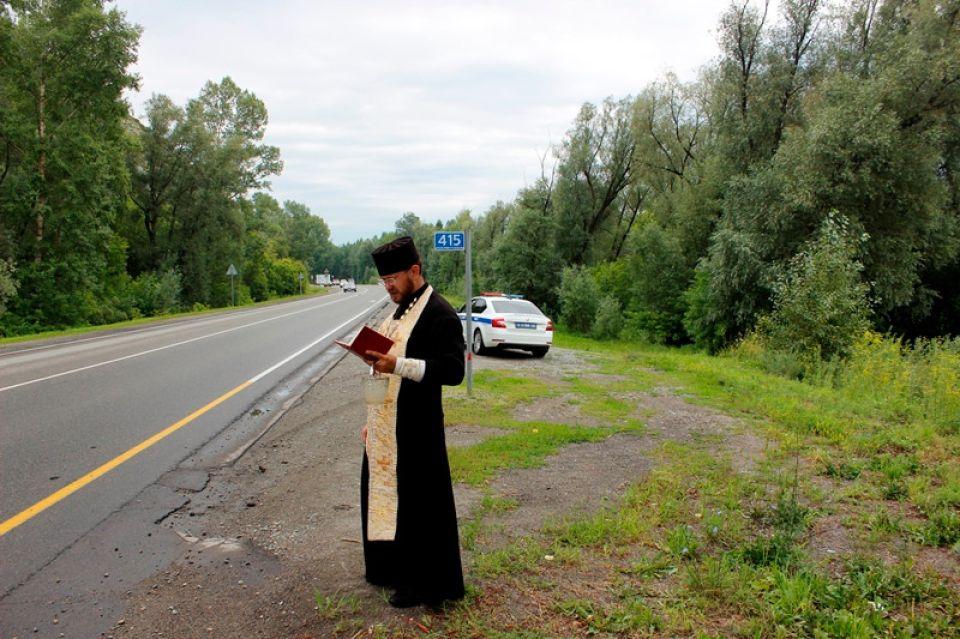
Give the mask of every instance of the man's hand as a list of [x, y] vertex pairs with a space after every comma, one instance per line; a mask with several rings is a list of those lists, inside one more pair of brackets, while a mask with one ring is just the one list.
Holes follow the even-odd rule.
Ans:
[[374, 368], [375, 372], [382, 373], [392, 373], [395, 371], [397, 359], [395, 356], [367, 350], [366, 353], [366, 361]]

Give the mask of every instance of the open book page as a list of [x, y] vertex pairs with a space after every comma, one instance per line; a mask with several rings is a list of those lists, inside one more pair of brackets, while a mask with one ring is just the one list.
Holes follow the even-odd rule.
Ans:
[[336, 344], [362, 358], [367, 359], [366, 351], [373, 351], [386, 354], [392, 346], [394, 341], [371, 328], [364, 325], [351, 342], [347, 343], [339, 340], [335, 340]]

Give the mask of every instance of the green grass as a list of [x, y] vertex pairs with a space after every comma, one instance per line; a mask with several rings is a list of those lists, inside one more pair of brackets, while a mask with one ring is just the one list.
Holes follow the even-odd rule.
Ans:
[[607, 634], [622, 635], [627, 632], [631, 636], [646, 636], [660, 630], [663, 623], [656, 613], [639, 598], [633, 598], [618, 605], [605, 607], [586, 599], [565, 600], [558, 603], [555, 608], [559, 613], [581, 622], [589, 634]]
[[[918, 372], [920, 365], [915, 362], [900, 363], [914, 381], [921, 380], [930, 387], [925, 390], [911, 387], [908, 382], [895, 380], [908, 375], [875, 353], [858, 365], [861, 375], [878, 374], [877, 387], [869, 387], [858, 379], [842, 385], [818, 385], [766, 373], [756, 361], [730, 355], [714, 357], [696, 351], [618, 342], [600, 342], [561, 333], [554, 339], [557, 345], [585, 350], [615, 370], [628, 360], [641, 368], [639, 383], [649, 383], [650, 370], [658, 371], [662, 380], [690, 395], [689, 400], [713, 406], [754, 422], [765, 435], [787, 446], [801, 439], [804, 450], [819, 466], [823, 475], [861, 485], [863, 494], [874, 494], [880, 498], [908, 500], [926, 513], [960, 506], [960, 437], [945, 426], [960, 421], [960, 405], [951, 403], [958, 390], [949, 386], [960, 372], [960, 358], [950, 359], [949, 354], [939, 354], [928, 365], [934, 372]], [[940, 406], [932, 409], [923, 397], [929, 395], [954, 408], [951, 412]], [[948, 530], [946, 535], [930, 537], [950, 546], [952, 537]], [[913, 405], [895, 393], [906, 392], [917, 399]], [[883, 386], [883, 380], [894, 380], [894, 391]]]
[[[893, 567], [870, 555], [870, 544], [897, 540], [953, 549], [955, 562], [960, 541], [960, 476], [956, 466], [959, 441], [937, 424], [952, 423], [956, 415], [923, 407], [919, 392], [917, 406], [887, 405], [879, 398], [890, 391], [881, 386], [868, 392], [860, 383], [854, 393], [849, 387], [806, 383], [769, 374], [752, 362], [731, 356], [713, 357], [692, 351], [636, 345], [601, 343], [560, 334], [555, 343], [588, 350], [592, 356], [613, 361], [605, 367], [616, 371], [628, 358], [645, 369], [639, 381], [649, 383], [648, 368], [659, 371], [661, 380], [691, 395], [690, 400], [721, 408], [752, 421], [761, 431], [781, 442], [780, 471], [755, 479], [755, 488], [780, 491], [777, 499], [757, 500], [764, 493], [743, 485], [742, 499], [717, 499], [724, 471], [707, 480], [689, 472], [689, 461], [699, 458], [697, 450], [673, 450], [674, 457], [643, 485], [656, 488], [652, 492], [636, 487], [617, 511], [605, 512], [604, 519], [630, 521], [638, 502], [646, 505], [648, 531], [644, 536], [624, 535], [624, 526], [596, 527], [597, 518], [573, 523], [557, 538], [587, 545], [630, 542], [632, 536], [662, 549], [657, 554], [630, 565], [628, 572], [643, 580], [663, 581], [684, 565], [682, 588], [662, 612], [669, 630], [682, 631], [681, 615], [717, 620], [734, 614], [744, 618], [737, 633], [747, 636], [868, 636], [909, 632], [911, 636], [947, 636], [960, 620], [960, 597], [936, 577], [914, 569], [908, 556]], [[807, 543], [810, 528], [820, 514], [803, 504], [806, 469], [792, 491], [789, 452], [809, 456], [811, 469], [838, 482], [862, 486], [861, 494], [876, 494], [876, 499], [907, 499], [927, 515], [924, 522], [910, 524], [868, 503], [843, 504], [857, 514], [868, 554], [847, 558], [839, 576], [832, 576], [811, 558]], [[723, 518], [690, 517], [694, 502], [704, 511], [726, 511]], [[695, 500], [675, 489], [693, 483], [697, 488]], [[649, 508], [651, 495], [658, 495], [659, 514]], [[722, 521], [746, 521], [751, 523], [727, 529]], [[585, 527], [595, 535], [570, 535]], [[941, 397], [946, 391], [933, 389], [928, 393]], [[729, 481], [745, 481], [730, 474]]]
[[[858, 384], [804, 382], [770, 373], [754, 360], [733, 355], [713, 357], [691, 350], [589, 340], [560, 333], [554, 345], [582, 350], [599, 373], [618, 376], [616, 380], [570, 377], [549, 388], [531, 375], [500, 371], [480, 377], [476, 404], [453, 409], [458, 419], [512, 430], [506, 435], [454, 453], [454, 465], [466, 480], [482, 484], [505, 468], [535, 466], [554, 450], [574, 441], [593, 441], [591, 429], [516, 423], [510, 417], [515, 406], [545, 396], [574, 395], [583, 415], [604, 423], [603, 432], [629, 423], [637, 408], [624, 394], [659, 387], [675, 388], [687, 401], [708, 405], [737, 416], [773, 443], [752, 475], [738, 472], [728, 459], [716, 454], [716, 438], [695, 439], [686, 444], [665, 441], [655, 452], [656, 469], [628, 489], [618, 503], [593, 514], [548, 523], [541, 534], [489, 552], [477, 547], [471, 573], [481, 580], [549, 583], [540, 594], [555, 601], [550, 614], [575, 624], [577, 636], [642, 636], [656, 634], [691, 636], [802, 637], [950, 636], [960, 622], [960, 593], [912, 562], [919, 545], [940, 547], [960, 561], [960, 491], [958, 415], [927, 404], [922, 394], [949, 398], [947, 389], [912, 390], [918, 402], [881, 401], [887, 390]], [[853, 550], [841, 550], [828, 569], [814, 533], [820, 519], [838, 515]], [[588, 588], [599, 596], [583, 596], [583, 586], [570, 592], [543, 576], [593, 567]], [[470, 636], [493, 636], [508, 613], [474, 625]], [[906, 519], [888, 506], [891, 500], [911, 503], [919, 514]], [[915, 379], [951, 379], [948, 374], [913, 373]], [[894, 563], [888, 560], [890, 546], [899, 549]], [[814, 483], [818, 476], [834, 485]]]
[[222, 313], [243, 308], [254, 308], [271, 305], [280, 302], [292, 301], [326, 294], [331, 291], [322, 287], [309, 286], [313, 290], [303, 295], [296, 295], [280, 297], [264, 301], [231, 307], [214, 308], [197, 311], [185, 311], [138, 318], [115, 323], [92, 326], [81, 326], [58, 330], [53, 330], [8, 337], [0, 337], [0, 346], [30, 341], [63, 337], [136, 327], [158, 323], [173, 319], [184, 319]]
[[[479, 371], [472, 399], [460, 388], [445, 397], [447, 421], [505, 430], [474, 446], [449, 450], [454, 478], [482, 487], [507, 469], [535, 467], [570, 443], [599, 441], [617, 432], [642, 432], [635, 394], [663, 388], [673, 389], [689, 402], [710, 406], [740, 418], [742, 427], [771, 442], [747, 473], [738, 470], [736, 449], [724, 453], [720, 435], [664, 440], [651, 451], [652, 470], [625, 488], [619, 500], [591, 514], [562, 517], [545, 523], [538, 534], [517, 538], [505, 546], [485, 547], [484, 532], [496, 515], [523, 506], [487, 490], [472, 519], [460, 527], [472, 561], [466, 572], [475, 596], [443, 617], [433, 619], [429, 637], [635, 637], [654, 636], [775, 638], [953, 636], [960, 625], [960, 591], [923, 565], [924, 553], [935, 552], [942, 562], [960, 565], [960, 405], [955, 400], [954, 350], [938, 346], [922, 357], [871, 338], [849, 369], [836, 369], [803, 381], [772, 373], [759, 359], [740, 352], [714, 357], [692, 350], [593, 340], [559, 333], [554, 345], [580, 350], [589, 373], [546, 382], [533, 369]], [[513, 419], [516, 408], [547, 398], [571, 398], [588, 424], [525, 422]], [[403, 630], [397, 636], [419, 636]]]
[[[658, 583], [659, 602], [649, 608], [649, 615], [666, 634], [679, 634], [695, 628], [736, 621], [736, 630], [728, 628], [729, 635], [766, 637], [903, 636], [947, 636], [960, 620], [960, 597], [934, 576], [914, 570], [908, 559], [891, 566], [876, 558], [860, 555], [845, 559], [843, 569], [835, 576], [810, 559], [805, 539], [816, 514], [783, 493], [775, 499], [762, 500], [749, 481], [721, 464], [707, 465], [706, 452], [672, 445], [668, 460], [647, 480], [635, 485], [617, 508], [549, 530], [552, 541], [584, 548], [637, 546], [659, 549], [619, 568], [640, 592]], [[609, 610], [595, 600], [559, 600], [558, 611], [578, 619], [597, 632], [614, 632]], [[664, 597], [662, 588], [668, 588], [672, 595]], [[712, 520], [704, 513], [719, 513]], [[912, 628], [919, 634], [902, 634]]]
[[622, 392], [637, 390], [635, 383], [615, 382], [611, 383], [581, 378], [574, 378], [569, 381], [569, 391], [577, 396], [577, 401], [584, 415], [595, 418], [609, 424], [616, 424], [637, 423], [630, 417], [636, 409], [635, 404], [618, 397]]
[[510, 421], [512, 412], [519, 405], [539, 398], [553, 396], [557, 391], [548, 387], [542, 380], [524, 377], [515, 373], [497, 370], [480, 370], [474, 376], [474, 392], [472, 397], [467, 397], [465, 384], [444, 392], [444, 410], [447, 423], [467, 423], [481, 426], [496, 427], [503, 427], [504, 423]]
[[[531, 468], [541, 466], [545, 458], [568, 444], [600, 441], [620, 432], [643, 432], [643, 423], [628, 417], [633, 407], [612, 396], [602, 384], [566, 383], [551, 387], [542, 380], [522, 376], [512, 371], [482, 370], [474, 377], [474, 395], [468, 398], [462, 386], [447, 394], [443, 400], [447, 424], [463, 423], [512, 431], [506, 434], [488, 438], [474, 446], [452, 449], [448, 452], [453, 480], [473, 485], [483, 485], [498, 473], [509, 468]], [[585, 414], [603, 421], [600, 426], [573, 425], [538, 421], [522, 421], [512, 418], [513, 410], [523, 404], [565, 393], [574, 388], [583, 402], [582, 407]]]
[[509, 468], [531, 468], [541, 466], [545, 458], [567, 445], [573, 443], [600, 441], [610, 436], [614, 430], [537, 422], [503, 422], [498, 426], [512, 428], [515, 432], [506, 435], [489, 438], [474, 446], [449, 450], [449, 456], [453, 480], [473, 485], [482, 485], [500, 471]]
[[519, 504], [515, 499], [498, 496], [486, 491], [480, 503], [474, 510], [471, 517], [460, 526], [461, 543], [464, 550], [472, 551], [475, 547], [477, 537], [484, 528], [484, 520], [487, 515], [504, 513], [517, 508]]
[[325, 595], [319, 592], [314, 595], [317, 605], [318, 616], [322, 619], [329, 621], [342, 621], [344, 616], [351, 616], [357, 614], [361, 609], [361, 602], [359, 597], [355, 594], [350, 594], [340, 595], [338, 592], [331, 595]]

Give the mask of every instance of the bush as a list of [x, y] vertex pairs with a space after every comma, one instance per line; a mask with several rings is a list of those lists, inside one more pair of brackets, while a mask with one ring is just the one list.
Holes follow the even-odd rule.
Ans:
[[763, 351], [760, 357], [761, 366], [768, 372], [785, 377], [799, 380], [804, 379], [808, 372], [808, 363], [795, 352], [781, 350], [769, 349]]
[[633, 254], [629, 259], [628, 275], [630, 295], [630, 302], [623, 305], [629, 312], [632, 332], [654, 343], [682, 344], [689, 339], [683, 324], [684, 313], [687, 307], [684, 292], [690, 284], [693, 277], [693, 271], [688, 265], [676, 233], [663, 228], [650, 220], [633, 235], [631, 246]]
[[181, 289], [181, 275], [177, 269], [169, 269], [162, 272], [149, 272], [141, 274], [130, 285], [130, 293], [132, 297], [132, 306], [139, 310], [141, 314], [147, 316], [163, 314], [173, 312], [179, 309]]
[[13, 261], [0, 259], [0, 316], [5, 312], [5, 301], [16, 294], [19, 284], [15, 278], [15, 267]]
[[269, 287], [273, 295], [291, 295], [300, 291], [300, 283], [298, 277], [301, 273], [310, 273], [303, 262], [291, 258], [271, 259], [268, 268], [268, 277]]
[[250, 260], [245, 263], [243, 273], [242, 284], [249, 292], [250, 297], [255, 301], [263, 301], [269, 299], [270, 295], [268, 274], [267, 272], [269, 267], [262, 255], [256, 260]]
[[844, 217], [832, 212], [826, 218], [814, 238], [789, 262], [786, 273], [774, 286], [774, 311], [760, 322], [759, 329], [770, 338], [771, 347], [775, 350], [792, 351], [814, 358], [828, 359], [849, 354], [855, 340], [868, 329], [870, 311], [867, 298], [868, 286], [861, 281], [862, 264], [857, 258], [857, 239]]
[[623, 327], [623, 318], [619, 300], [612, 296], [607, 295], [601, 300], [597, 311], [594, 323], [593, 332], [594, 337], [601, 339], [615, 339], [619, 336]]
[[623, 258], [610, 262], [604, 262], [592, 267], [590, 271], [599, 290], [603, 291], [604, 295], [614, 297], [620, 304], [620, 308], [627, 308], [631, 306], [634, 294], [632, 290], [636, 277], [627, 259]]
[[708, 266], [702, 264], [696, 271], [693, 282], [689, 288], [684, 292], [684, 298], [686, 309], [683, 318], [683, 326], [696, 345], [712, 353], [716, 353], [727, 343], [728, 335], [731, 331], [722, 313], [716, 309], [722, 307], [714, 298], [710, 283], [711, 279], [711, 272]]
[[676, 343], [674, 339], [676, 324], [676, 318], [669, 314], [650, 310], [635, 311], [629, 310], [624, 313], [622, 334], [627, 339], [644, 341], [657, 344], [665, 344]]
[[560, 321], [568, 328], [573, 331], [586, 334], [590, 333], [597, 314], [599, 293], [596, 283], [590, 273], [582, 267], [568, 267], [563, 270], [560, 291]]

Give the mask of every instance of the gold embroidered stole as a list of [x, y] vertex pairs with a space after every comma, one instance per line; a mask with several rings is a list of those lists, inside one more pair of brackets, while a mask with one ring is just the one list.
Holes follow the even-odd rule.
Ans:
[[[368, 406], [366, 451], [368, 459], [369, 478], [367, 536], [370, 541], [389, 541], [395, 538], [398, 507], [397, 476], [397, 442], [396, 438], [397, 400], [402, 378], [391, 373], [385, 399], [382, 404]], [[388, 354], [400, 357], [405, 357], [407, 341], [433, 291], [432, 287], [428, 286], [418, 300], [411, 305], [398, 320], [387, 317], [379, 331], [395, 341]]]

